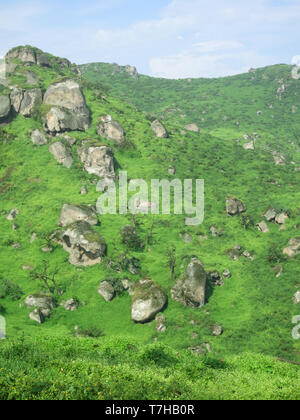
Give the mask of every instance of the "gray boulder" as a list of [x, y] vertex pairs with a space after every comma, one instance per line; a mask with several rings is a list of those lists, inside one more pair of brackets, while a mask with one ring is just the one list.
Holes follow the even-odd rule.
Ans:
[[101, 117], [102, 122], [99, 126], [97, 130], [97, 134], [102, 137], [107, 138], [105, 139], [116, 141], [117, 143], [121, 143], [124, 139], [125, 137], [125, 133], [123, 128], [120, 123], [112, 119], [111, 115], [106, 115]]
[[20, 101], [20, 106], [18, 111], [17, 112], [24, 116], [28, 118], [32, 116], [33, 111], [42, 104], [42, 93], [41, 89], [37, 88], [33, 89], [27, 90], [20, 93], [20, 90], [17, 90], [17, 102]]
[[288, 246], [283, 250], [283, 254], [289, 257], [293, 257], [299, 254], [300, 254], [300, 237], [297, 237], [290, 240]]
[[24, 92], [23, 90], [18, 88], [14, 88], [11, 93], [10, 96], [11, 104], [13, 108], [16, 113], [19, 113], [21, 106], [22, 101], [24, 97]]
[[274, 207], [270, 207], [263, 216], [268, 222], [270, 222], [274, 221], [277, 215], [276, 211]]
[[116, 294], [114, 287], [108, 282], [106, 281], [103, 282], [102, 281], [98, 289], [98, 293], [104, 298], [106, 302], [109, 302], [113, 300]]
[[78, 83], [72, 80], [67, 80], [67, 81], [51, 85], [47, 90], [44, 97], [44, 103], [48, 105], [53, 105], [53, 107], [47, 115], [46, 120], [46, 124], [50, 132], [56, 132], [71, 131], [75, 130], [84, 131], [89, 128], [90, 120], [90, 114], [86, 104], [85, 98]]
[[61, 306], [64, 307], [65, 310], [70, 311], [72, 312], [77, 310], [79, 306], [78, 300], [72, 298], [66, 301], [61, 302]]
[[125, 68], [125, 72], [126, 72], [131, 76], [136, 79], [138, 77], [138, 73], [136, 67], [130, 65], [126, 65]]
[[83, 145], [78, 151], [79, 157], [81, 161], [84, 165], [85, 170], [89, 173], [97, 176], [103, 179], [115, 179], [114, 156], [113, 151], [109, 147], [103, 146], [89, 146]]
[[152, 122], [151, 127], [156, 136], [156, 137], [161, 138], [168, 138], [168, 134], [166, 129], [162, 123], [158, 120], [156, 120]]
[[67, 131], [86, 131], [89, 127], [90, 120], [88, 115], [84, 113], [76, 113], [72, 111], [65, 109], [56, 107], [52, 107], [46, 116], [45, 122], [45, 126], [46, 130], [53, 134], [57, 133], [61, 133]]
[[99, 225], [98, 217], [96, 212], [96, 208], [94, 206], [65, 204], [62, 208], [59, 221], [59, 226], [65, 227], [75, 222], [81, 221], [85, 221], [92, 225]]
[[24, 46], [26, 47], [19, 47], [9, 51], [6, 56], [6, 61], [10, 62], [9, 61], [17, 59], [26, 64], [36, 64], [36, 55], [35, 51], [32, 47], [28, 46]]
[[136, 283], [133, 288], [132, 303], [132, 320], [138, 323], [145, 323], [153, 320], [157, 314], [163, 310], [167, 303], [167, 296], [160, 286], [154, 283], [152, 280], [147, 279], [145, 280], [141, 280]]
[[223, 333], [223, 327], [219, 324], [215, 324], [213, 327], [213, 329], [212, 334], [217, 337], [217, 336], [221, 336]]
[[29, 318], [33, 321], [38, 322], [36, 323], [43, 324], [45, 321], [45, 317], [40, 309], [35, 309], [34, 311], [29, 314]]
[[236, 198], [230, 197], [228, 197], [226, 201], [226, 210], [228, 214], [232, 216], [240, 214], [246, 212], [246, 207], [244, 203], [240, 200]]
[[88, 222], [80, 221], [81, 222], [76, 222], [67, 227], [67, 229], [61, 232], [57, 232], [53, 235], [52, 239], [61, 245], [70, 254], [69, 261], [72, 265], [79, 266], [92, 266], [101, 262], [106, 253], [107, 247], [105, 242], [101, 235], [96, 232]]
[[38, 65], [42, 67], [51, 67], [50, 61], [49, 60], [46, 54], [42, 53], [38, 53], [37, 56], [37, 65]]
[[4, 120], [9, 116], [11, 109], [11, 102], [9, 97], [4, 95], [1, 95], [0, 98], [0, 121], [3, 120]]
[[285, 223], [289, 218], [289, 216], [285, 213], [280, 213], [276, 215], [275, 222], [280, 225], [284, 225]]
[[257, 224], [257, 226], [258, 230], [262, 232], [263, 233], [269, 233], [270, 231], [268, 226], [266, 222], [264, 221], [263, 221]]
[[7, 220], [10, 221], [14, 220], [19, 213], [19, 210], [17, 208], [13, 208], [15, 209], [12, 209], [9, 213], [7, 217]]
[[71, 150], [65, 146], [62, 142], [56, 142], [51, 144], [49, 150], [56, 160], [56, 161], [64, 166], [69, 169], [72, 165], [73, 161]]
[[193, 308], [198, 308], [204, 306], [205, 302], [206, 285], [207, 275], [202, 264], [199, 259], [193, 258], [188, 266], [186, 271], [183, 276], [183, 278], [178, 281], [174, 287], [171, 292], [173, 299], [178, 302], [185, 306]]
[[38, 130], [33, 131], [32, 136], [31, 134], [31, 139], [34, 145], [41, 146], [47, 144], [47, 139], [45, 135], [41, 131], [37, 129]]
[[41, 310], [43, 309], [47, 309], [51, 310], [55, 308], [56, 304], [54, 300], [51, 296], [43, 294], [33, 294], [35, 295], [30, 295], [25, 299], [25, 303], [28, 308], [36, 308]]
[[250, 141], [250, 142], [244, 144], [243, 146], [244, 150], [249, 150], [254, 151], [255, 149], [255, 145], [254, 141]]

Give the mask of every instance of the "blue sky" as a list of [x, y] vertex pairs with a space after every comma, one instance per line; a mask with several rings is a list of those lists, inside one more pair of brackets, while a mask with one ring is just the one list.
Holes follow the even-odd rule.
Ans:
[[13, 0], [9, 2], [0, 0], [0, 54], [4, 55], [7, 50], [17, 45], [31, 44], [53, 54], [66, 57], [77, 63], [97, 62], [101, 61], [135, 65], [140, 73], [161, 77], [177, 78], [186, 77], [216, 77], [245, 72], [251, 67], [258, 67], [279, 63], [291, 63], [294, 56], [300, 55], [300, 0], [153, 0], [149, 1], [137, 0], [72, 0], [46, 0]]

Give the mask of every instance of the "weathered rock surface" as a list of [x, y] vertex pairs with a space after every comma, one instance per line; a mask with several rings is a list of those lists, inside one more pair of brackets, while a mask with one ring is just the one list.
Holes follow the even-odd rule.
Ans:
[[79, 306], [78, 300], [72, 298], [66, 301], [61, 302], [61, 306], [65, 308], [65, 310], [70, 311], [72, 312], [77, 310]]
[[283, 254], [288, 256], [289, 257], [293, 257], [299, 254], [300, 254], [300, 237], [297, 237], [290, 240], [288, 246], [283, 250]]
[[276, 217], [277, 214], [275, 209], [274, 207], [270, 207], [263, 216], [264, 216], [267, 221], [270, 222], [274, 221]]
[[246, 212], [246, 207], [244, 203], [240, 200], [236, 198], [228, 197], [226, 201], [226, 210], [228, 214], [232, 216], [240, 214]]
[[62, 142], [56, 142], [51, 144], [49, 150], [52, 155], [53, 155], [57, 162], [69, 169], [72, 165], [73, 161], [73, 156], [72, 158], [71, 150], [65, 146]]
[[160, 286], [156, 284], [151, 280], [147, 279], [148, 280], [140, 280], [134, 285], [132, 299], [132, 320], [139, 323], [144, 323], [153, 320], [157, 314], [163, 310], [167, 303], [167, 296]]
[[193, 123], [189, 124], [184, 127], [185, 130], [193, 132], [199, 133], [200, 130], [197, 124]]
[[54, 300], [51, 296], [47, 295], [39, 294], [33, 294], [35, 295], [31, 295], [26, 298], [25, 303], [28, 308], [33, 308], [31, 307], [41, 310], [45, 310], [43, 309], [51, 310], [55, 308], [56, 308], [56, 304]]
[[171, 293], [174, 300], [186, 306], [193, 308], [198, 308], [204, 306], [205, 302], [205, 298], [206, 286], [207, 275], [201, 262], [197, 258], [193, 258], [190, 263], [182, 279], [180, 279], [172, 290]]
[[67, 227], [63, 232], [59, 232], [53, 235], [53, 240], [62, 245], [65, 250], [70, 254], [69, 261], [72, 264], [76, 266], [91, 266], [100, 263], [105, 255], [107, 247], [105, 242], [101, 235], [96, 232], [88, 222], [80, 221], [81, 222], [76, 222]]
[[61, 211], [59, 222], [59, 226], [65, 227], [75, 222], [81, 221], [85, 221], [92, 225], [98, 225], [99, 223], [98, 217], [96, 212], [96, 208], [94, 206], [65, 204]]
[[285, 223], [289, 218], [289, 216], [285, 213], [281, 213], [277, 214], [277, 215], [275, 219], [275, 222], [280, 225], [284, 225]]
[[29, 318], [33, 321], [38, 322], [36, 323], [43, 324], [45, 321], [45, 317], [40, 309], [35, 309], [34, 311], [29, 314]]
[[219, 324], [215, 324], [213, 328], [212, 334], [215, 336], [221, 336], [223, 333], [223, 327]]
[[31, 134], [31, 139], [34, 145], [41, 146], [47, 144], [47, 139], [45, 135], [41, 131], [37, 129], [38, 130], [33, 131], [32, 136]]
[[268, 226], [266, 222], [264, 221], [263, 221], [257, 224], [257, 226], [258, 230], [262, 232], [263, 233], [269, 233], [270, 231]]
[[98, 293], [104, 298], [106, 302], [109, 302], [113, 300], [116, 294], [114, 287], [108, 282], [106, 281], [102, 281], [98, 289]]
[[165, 324], [166, 324], [166, 318], [163, 314], [159, 313], [161, 314], [157, 314], [155, 318], [155, 327], [157, 331], [157, 332], [162, 333], [166, 332], [167, 328]]
[[121, 143], [124, 139], [125, 137], [125, 133], [123, 128], [119, 122], [112, 119], [111, 115], [106, 115], [101, 117], [102, 122], [99, 126], [97, 130], [97, 134], [102, 137], [107, 138], [105, 139], [116, 141], [117, 143]]
[[[41, 89], [37, 88], [32, 89], [23, 91], [17, 89], [16, 94], [16, 99], [13, 94], [13, 103], [17, 103], [21, 102], [19, 108], [17, 112], [24, 116], [28, 118], [32, 116], [33, 111], [42, 104], [42, 93]], [[16, 106], [15, 111], [17, 107]]]
[[224, 282], [220, 273], [216, 270], [212, 270], [212, 271], [207, 272], [207, 281], [211, 283], [214, 286], [218, 286], [222, 287], [224, 284]]
[[7, 217], [7, 220], [10, 221], [14, 220], [19, 213], [19, 210], [17, 208], [13, 208], [15, 209], [12, 209], [9, 213]]
[[11, 102], [9, 97], [4, 95], [1, 95], [0, 98], [0, 121], [3, 120], [4, 120], [9, 116], [11, 109]]
[[223, 277], [227, 279], [230, 279], [232, 275], [231, 274], [230, 270], [225, 270], [223, 273]]
[[6, 56], [6, 61], [15, 60], [13, 59], [18, 59], [23, 63], [32, 64], [36, 64], [36, 55], [35, 51], [32, 47], [28, 46], [24, 46], [26, 47], [20, 47], [9, 51]]
[[46, 126], [50, 132], [60, 132], [77, 130], [84, 131], [89, 128], [90, 120], [90, 114], [86, 104], [85, 98], [80, 88], [79, 84], [72, 80], [67, 80], [67, 81], [51, 85], [47, 90], [44, 97], [44, 103], [53, 106], [46, 116]]
[[250, 141], [252, 142], [249, 142], [243, 145], [243, 148], [246, 150], [250, 150], [254, 151], [255, 149], [255, 145], [254, 141]]
[[161, 138], [168, 138], [168, 134], [166, 129], [162, 123], [158, 120], [156, 120], [152, 122], [151, 127], [156, 136], [156, 137]]
[[83, 145], [78, 151], [79, 156], [81, 161], [84, 165], [85, 170], [90, 174], [93, 174], [103, 179], [115, 179], [114, 156], [113, 151], [109, 147], [103, 146], [89, 146]]

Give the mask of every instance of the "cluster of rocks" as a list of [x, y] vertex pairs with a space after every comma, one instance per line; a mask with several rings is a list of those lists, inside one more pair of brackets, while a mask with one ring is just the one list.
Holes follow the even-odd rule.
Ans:
[[52, 236], [52, 240], [61, 245], [69, 254], [69, 262], [76, 266], [90, 266], [101, 263], [102, 259], [106, 254], [107, 247], [105, 242], [101, 235], [92, 227], [98, 223], [98, 218], [96, 213], [96, 209], [92, 206], [86, 206], [82, 205], [78, 206], [72, 205], [64, 205], [62, 209], [59, 221], [59, 225], [64, 229], [55, 232]]
[[229, 196], [226, 200], [226, 211], [228, 215], [233, 216], [238, 215], [247, 211], [247, 209], [245, 205], [241, 200], [234, 197]]
[[287, 160], [285, 155], [282, 153], [278, 151], [271, 151], [272, 157], [273, 155], [275, 165], [278, 166], [282, 166], [286, 165]]
[[261, 221], [261, 222], [257, 224], [257, 228], [260, 232], [265, 233], [269, 233], [270, 231], [268, 224], [265, 222], [271, 222], [280, 225], [280, 229], [283, 230], [285, 229], [285, 223], [289, 218], [288, 214], [286, 212], [282, 211], [277, 211], [272, 205], [263, 215], [263, 217], [267, 220], [265, 221]]
[[249, 251], [245, 250], [239, 245], [235, 245], [234, 248], [228, 250], [227, 252], [229, 256], [229, 258], [235, 261], [238, 261], [240, 257], [241, 257], [254, 261], [254, 257]]
[[52, 310], [56, 307], [56, 303], [52, 296], [40, 293], [28, 296], [25, 301], [25, 305], [29, 308], [36, 308], [29, 315], [30, 319], [40, 324], [44, 323], [46, 318], [50, 318]]

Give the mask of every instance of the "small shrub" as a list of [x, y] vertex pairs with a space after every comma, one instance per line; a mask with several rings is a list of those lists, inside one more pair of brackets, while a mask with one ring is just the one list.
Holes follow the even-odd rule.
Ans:
[[0, 298], [4, 298], [8, 297], [15, 301], [17, 301], [21, 299], [24, 293], [23, 292], [21, 288], [16, 284], [8, 280], [3, 280], [0, 284]]
[[99, 338], [104, 336], [104, 334], [102, 330], [96, 327], [90, 327], [86, 329], [79, 329], [79, 331], [77, 331], [77, 335], [84, 337], [95, 338]]

